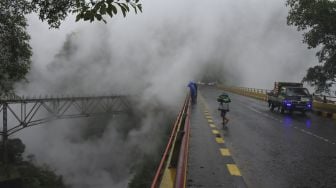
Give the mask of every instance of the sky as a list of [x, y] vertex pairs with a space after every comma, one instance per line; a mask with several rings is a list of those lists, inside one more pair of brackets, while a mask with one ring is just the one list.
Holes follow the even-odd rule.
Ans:
[[[137, 128], [127, 128], [127, 138], [121, 137], [118, 127], [125, 123], [123, 118], [111, 119], [107, 118], [98, 123], [93, 119], [85, 120], [57, 121], [41, 127], [28, 129], [17, 136], [22, 137], [27, 146], [27, 153], [34, 153], [40, 163], [46, 163], [64, 176], [67, 183], [77, 187], [125, 187], [132, 176], [129, 172], [130, 161], [137, 162], [130, 151], [136, 149], [143, 155], [157, 151], [158, 146], [149, 140], [140, 144], [136, 140], [147, 138], [160, 139], [157, 135], [162, 134], [162, 129], [158, 128], [158, 122], [165, 122], [178, 111], [187, 92], [187, 83], [191, 80], [199, 81], [205, 78], [219, 80], [228, 85], [267, 89], [271, 89], [275, 81], [283, 81], [300, 82], [309, 67], [317, 63], [314, 50], [308, 50], [306, 45], [302, 43], [302, 34], [286, 24], [287, 9], [284, 1], [272, 0], [229, 1], [217, 0], [209, 1], [143, 0], [143, 13], [137, 14], [131, 13], [125, 18], [118, 16], [112, 19], [107, 19], [108, 24], [98, 23], [74, 22], [75, 17], [71, 16], [64, 21], [59, 29], [49, 29], [48, 25], [37, 19], [36, 15], [28, 15], [28, 31], [31, 36], [31, 45], [33, 49], [32, 69], [28, 76], [29, 83], [19, 83], [16, 87], [17, 93], [28, 95], [51, 94], [79, 94], [83, 95], [128, 94], [139, 96], [140, 101], [135, 108], [146, 109]], [[88, 140], [79, 139], [88, 126], [96, 124], [107, 127], [100, 139]], [[159, 109], [162, 114], [155, 113]]]
[[[227, 83], [238, 86], [265, 88], [272, 86], [274, 81], [300, 81], [305, 74], [308, 67], [317, 63], [314, 50], [308, 50], [306, 45], [302, 43], [302, 33], [296, 31], [294, 27], [286, 25], [287, 8], [284, 1], [269, 0], [254, 0], [247, 2], [242, 0], [232, 1], [223, 1], [215, 0], [210, 3], [198, 1], [189, 2], [169, 1], [157, 1], [149, 0], [143, 3], [144, 12], [136, 15], [131, 13], [125, 19], [120, 16], [114, 19], [108, 20], [108, 24], [92, 24], [80, 22], [74, 24], [73, 17], [66, 20], [59, 30], [49, 30], [47, 24], [41, 22], [32, 16], [29, 29], [32, 37], [31, 44], [34, 50], [33, 57], [35, 68], [43, 69], [51, 62], [53, 57], [60, 49], [69, 33], [76, 32], [86, 38], [81, 41], [87, 50], [91, 50], [89, 44], [93, 44], [102, 48], [111, 48], [114, 54], [114, 58], [118, 58], [118, 63], [145, 66], [148, 71], [152, 71], [152, 79], [160, 80], [170, 76], [167, 69], [179, 75], [183, 75], [179, 87], [189, 80], [202, 78], [203, 70], [221, 67], [222, 76]], [[106, 42], [103, 35], [110, 41], [105, 45], [100, 40]], [[119, 70], [130, 68], [126, 65]], [[155, 78], [154, 72], [160, 75]], [[165, 74], [159, 73], [164, 70]], [[44, 44], [48, 40], [48, 45]], [[103, 30], [107, 33], [102, 34]]]

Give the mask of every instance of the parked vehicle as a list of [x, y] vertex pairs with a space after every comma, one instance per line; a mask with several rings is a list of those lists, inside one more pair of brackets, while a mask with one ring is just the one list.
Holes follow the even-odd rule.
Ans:
[[274, 85], [274, 89], [270, 92], [267, 93], [267, 99], [268, 105], [271, 111], [274, 111], [275, 107], [276, 108], [282, 113], [287, 112], [291, 113], [295, 111], [299, 111], [303, 113], [307, 112], [312, 110], [312, 97], [309, 93], [308, 89], [303, 87], [303, 83], [281, 82], [275, 82]]

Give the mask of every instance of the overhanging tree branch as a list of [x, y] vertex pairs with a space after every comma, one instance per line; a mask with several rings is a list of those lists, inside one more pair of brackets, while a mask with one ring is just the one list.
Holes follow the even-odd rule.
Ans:
[[307, 44], [309, 48], [321, 48], [316, 54], [318, 60], [321, 64], [308, 69], [307, 74], [304, 78], [303, 81], [307, 82], [316, 88], [317, 91], [329, 91], [329, 88], [335, 84], [334, 81], [336, 77], [336, 6], [336, 1], [330, 0], [287, 0], [286, 5], [290, 8], [286, 24], [296, 26], [299, 31], [303, 31], [303, 42]]

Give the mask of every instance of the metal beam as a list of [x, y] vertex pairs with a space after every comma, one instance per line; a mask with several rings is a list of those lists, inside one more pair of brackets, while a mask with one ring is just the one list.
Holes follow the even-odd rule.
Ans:
[[[44, 123], [58, 119], [76, 118], [81, 117], [86, 117], [107, 114], [117, 114], [130, 112], [129, 106], [127, 102], [129, 97], [125, 96], [97, 96], [95, 97], [68, 97], [60, 98], [58, 97], [54, 98], [50, 97], [42, 98], [21, 98], [17, 97], [7, 98], [0, 98], [0, 112], [3, 111], [3, 129], [0, 133], [3, 137], [3, 140], [6, 140], [8, 136], [13, 134], [25, 128]], [[7, 119], [8, 115], [13, 115], [18, 122], [17, 126], [11, 126], [7, 127]], [[43, 112], [47, 114], [47, 117], [38, 117], [38, 112]], [[19, 110], [15, 111], [14, 105], [20, 105]], [[9, 109], [10, 114], [7, 113]]]
[[4, 164], [7, 164], [8, 159], [7, 150], [7, 142], [8, 138], [7, 125], [7, 108], [8, 104], [7, 103], [3, 103], [3, 123], [2, 136], [3, 152], [3, 160]]

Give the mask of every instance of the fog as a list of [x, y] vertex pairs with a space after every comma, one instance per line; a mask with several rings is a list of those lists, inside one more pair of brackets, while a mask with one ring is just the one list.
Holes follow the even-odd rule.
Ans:
[[[141, 162], [141, 156], [156, 153], [163, 130], [159, 126], [167, 126], [179, 109], [187, 92], [187, 83], [191, 80], [219, 81], [230, 85], [270, 89], [275, 81], [301, 81], [308, 67], [316, 63], [315, 52], [306, 48], [302, 42], [302, 35], [294, 28], [286, 25], [287, 8], [284, 1], [268, 0], [203, 1], [147, 0], [142, 2], [144, 9], [143, 13], [137, 14], [131, 13], [125, 18], [118, 16], [112, 19], [108, 19], [108, 23], [94, 23], [74, 22], [74, 17], [69, 17], [58, 30], [49, 30], [47, 23], [41, 23], [34, 14], [29, 16], [29, 32], [32, 36], [31, 44], [34, 51], [32, 69], [28, 76], [28, 83], [18, 83], [15, 90], [20, 94], [30, 95], [49, 94], [101, 95], [106, 94], [125, 94], [138, 96], [138, 102], [133, 104], [134, 109], [143, 111], [134, 128], [134, 121], [129, 121], [123, 117], [98, 120], [93, 118], [52, 122], [45, 126], [36, 127], [25, 130], [18, 135], [27, 145], [27, 153], [35, 153], [38, 163], [46, 163], [64, 176], [66, 183], [75, 187], [125, 187], [132, 176], [130, 172], [132, 164]], [[102, 126], [102, 133], [93, 139], [82, 139], [83, 133], [89, 126]]]

